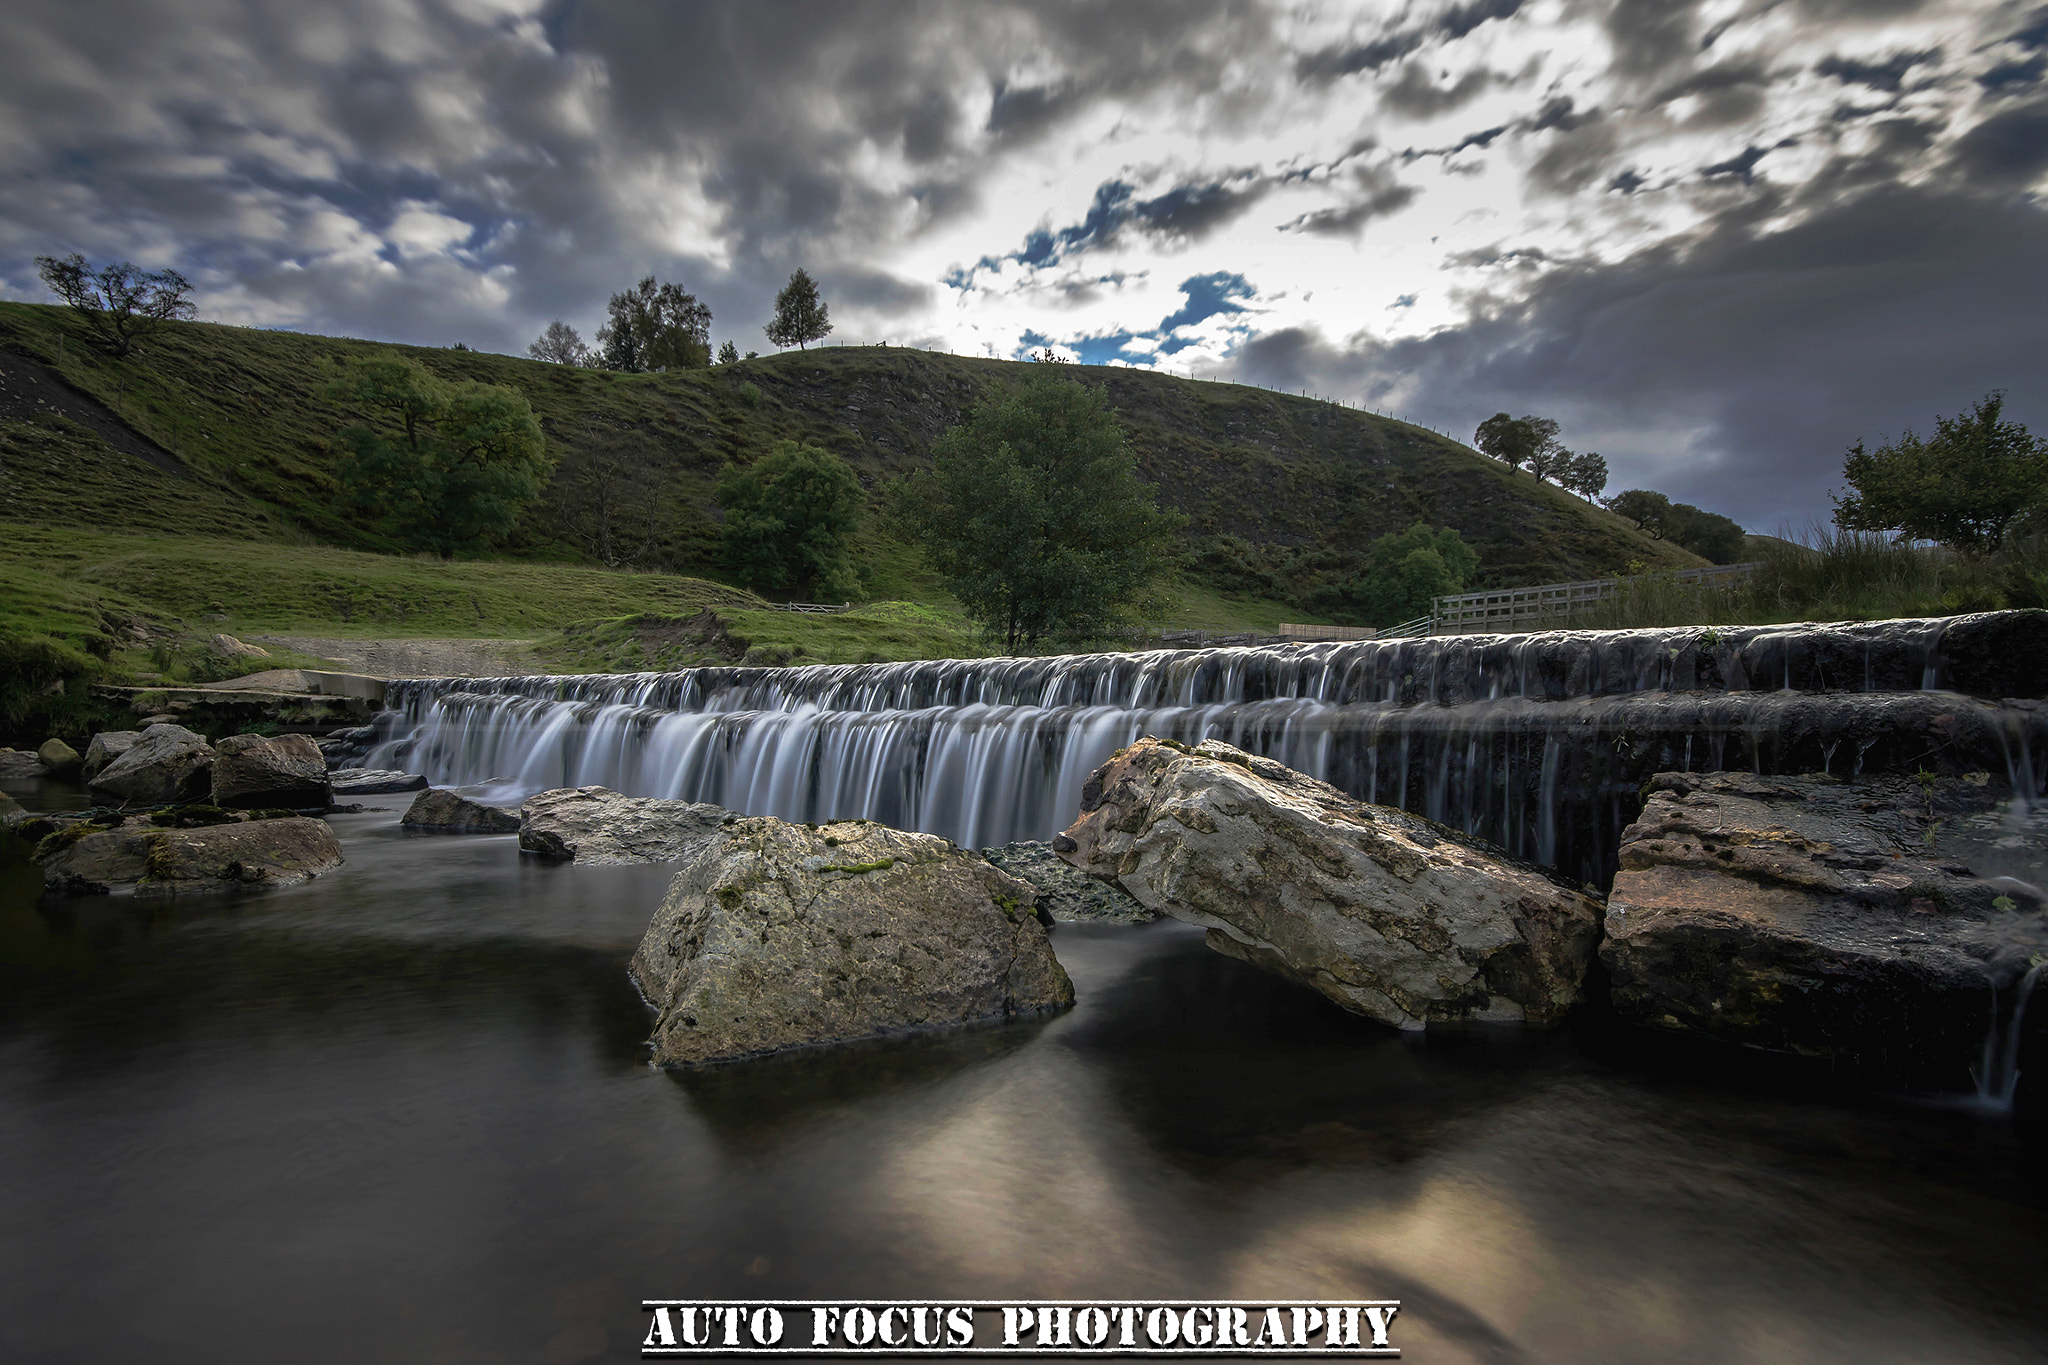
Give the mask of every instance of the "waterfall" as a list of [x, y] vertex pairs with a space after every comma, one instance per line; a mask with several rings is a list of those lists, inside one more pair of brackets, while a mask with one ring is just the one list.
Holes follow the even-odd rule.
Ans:
[[969, 846], [1047, 836], [1074, 819], [1087, 773], [1137, 737], [1218, 738], [1327, 780], [1366, 800], [1405, 807], [1592, 882], [1611, 876], [1618, 837], [1650, 773], [1697, 766], [1774, 773], [1909, 766], [1935, 753], [1947, 768], [2001, 766], [2032, 795], [2048, 714], [2016, 704], [1918, 688], [1928, 678], [1967, 688], [1968, 663], [1946, 656], [1943, 621], [1859, 625], [1550, 633], [1187, 651], [767, 669], [714, 666], [662, 674], [419, 680], [391, 684], [370, 764], [419, 770], [440, 785], [490, 784], [498, 800], [552, 787], [600, 784], [626, 793], [704, 801], [801, 822], [856, 816], [945, 835]]
[[2019, 1057], [2023, 1040], [2024, 1020], [2030, 998], [2044, 964], [2036, 963], [2020, 978], [2011, 1015], [2003, 1021], [1998, 1018], [1997, 993], [1994, 988], [1992, 1016], [1976, 1072], [1977, 1100], [1992, 1107], [2009, 1109], [2013, 1103], [2019, 1077]]

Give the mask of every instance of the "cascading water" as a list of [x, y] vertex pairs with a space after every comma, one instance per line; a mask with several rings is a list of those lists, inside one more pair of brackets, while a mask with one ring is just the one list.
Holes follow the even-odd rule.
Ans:
[[1192, 742], [1211, 736], [1271, 757], [1368, 799], [1422, 813], [1586, 880], [1604, 881], [1642, 780], [1657, 770], [1702, 768], [1850, 774], [1922, 763], [1953, 769], [1999, 765], [2031, 797], [2048, 714], [1924, 686], [2010, 693], [1972, 685], [1978, 658], [2003, 658], [1996, 631], [2021, 628], [1990, 615], [1967, 627], [1932, 621], [1700, 631], [1568, 632], [1173, 652], [772, 669], [704, 668], [668, 674], [425, 680], [392, 684], [371, 765], [408, 767], [443, 785], [495, 784], [498, 799], [553, 787], [598, 784], [630, 794], [692, 799], [797, 821], [859, 816], [948, 836], [969, 847], [1046, 836], [1073, 820], [1086, 775], [1120, 747], [1147, 733]]

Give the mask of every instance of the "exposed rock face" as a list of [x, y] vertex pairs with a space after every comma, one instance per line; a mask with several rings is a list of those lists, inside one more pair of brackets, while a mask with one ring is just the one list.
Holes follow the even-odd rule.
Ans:
[[1611, 972], [1614, 1005], [1624, 1017], [1652, 1026], [1691, 1031], [1760, 1048], [1822, 1058], [1886, 1083], [1967, 1088], [1995, 1013], [1994, 985], [2008, 1003], [2031, 955], [2048, 950], [2048, 910], [2018, 882], [1982, 880], [1936, 851], [1936, 793], [1900, 777], [1846, 783], [1823, 776], [1776, 778], [1714, 773], [1658, 775], [1641, 816], [1624, 834], [1619, 872], [1609, 898], [1602, 958]]
[[329, 772], [330, 790], [335, 797], [381, 794], [423, 790], [429, 786], [428, 780], [424, 775], [392, 770], [379, 770], [356, 768], [342, 768]]
[[402, 817], [401, 824], [408, 828], [457, 833], [514, 833], [521, 828], [521, 814], [519, 810], [486, 805], [445, 789], [429, 789], [419, 793]]
[[731, 812], [713, 804], [625, 796], [600, 786], [550, 790], [528, 798], [521, 808], [520, 848], [547, 857], [587, 864], [614, 864], [683, 861], [697, 858]]
[[327, 807], [331, 799], [327, 767], [314, 741], [306, 735], [261, 736], [246, 734], [227, 737], [217, 745], [211, 780], [213, 802], [220, 807], [242, 809], [269, 808], [307, 809]]
[[174, 724], [158, 723], [143, 730], [135, 742], [87, 783], [92, 796], [104, 802], [158, 805], [202, 798], [210, 792], [210, 772], [216, 753], [201, 735]]
[[1210, 947], [1308, 985], [1349, 1010], [1406, 1029], [1461, 1020], [1556, 1022], [1577, 1002], [1599, 938], [1599, 903], [1542, 872], [1420, 817], [1354, 800], [1321, 781], [1215, 741], [1189, 747], [1147, 738], [1122, 751], [1091, 776], [1082, 796], [1082, 817], [1052, 845], [1069, 862], [1097, 876], [1111, 877], [1154, 910], [1207, 928]]
[[980, 851], [994, 865], [1036, 889], [1038, 910], [1061, 922], [1146, 923], [1159, 916], [1114, 881], [1089, 876], [1059, 858], [1046, 841], [1021, 841]]
[[117, 758], [131, 748], [140, 737], [140, 731], [113, 731], [94, 734], [84, 755], [81, 772], [88, 782]]
[[37, 755], [52, 775], [67, 776], [77, 773], [82, 765], [81, 755], [61, 739], [52, 737], [37, 749]]
[[291, 817], [216, 824], [197, 828], [166, 828], [135, 820], [110, 829], [84, 823], [46, 841], [37, 851], [47, 888], [74, 894], [104, 893], [119, 885], [133, 883], [137, 897], [146, 898], [288, 884], [306, 880], [343, 863], [342, 851], [331, 829], [319, 819]]
[[1073, 990], [1032, 907], [1032, 888], [946, 840], [859, 821], [801, 827], [763, 816], [718, 827], [700, 858], [677, 875], [631, 963], [634, 979], [659, 1012], [652, 1043], [659, 1065], [700, 1065], [804, 1046], [1044, 1012], [1072, 1005]]
[[0, 748], [0, 779], [17, 779], [36, 778], [45, 775], [47, 769], [39, 755], [35, 751]]
[[220, 658], [268, 658], [270, 652], [258, 646], [249, 644], [224, 633], [215, 633], [209, 643], [209, 651]]

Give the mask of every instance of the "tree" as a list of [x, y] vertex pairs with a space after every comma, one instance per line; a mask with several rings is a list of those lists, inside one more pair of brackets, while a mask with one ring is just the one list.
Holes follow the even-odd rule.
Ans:
[[1739, 561], [1745, 547], [1746, 533], [1740, 524], [1723, 515], [1709, 512], [1689, 504], [1673, 503], [1670, 507], [1665, 534], [1670, 540], [1716, 564], [1729, 564]]
[[613, 568], [659, 563], [661, 542], [677, 518], [673, 487], [655, 460], [645, 439], [632, 429], [620, 430], [586, 417], [576, 460], [564, 463], [549, 498], [561, 532], [603, 565]]
[[658, 283], [650, 274], [631, 289], [610, 296], [607, 322], [596, 334], [604, 368], [632, 373], [706, 367], [710, 362], [709, 326], [712, 318], [709, 307], [674, 283]]
[[832, 330], [827, 305], [820, 299], [816, 283], [805, 270], [798, 268], [775, 299], [775, 314], [765, 330], [769, 340], [780, 347], [796, 343], [801, 351], [808, 341], [824, 339]]
[[1576, 457], [1558, 441], [1560, 426], [1556, 420], [1525, 415], [1520, 421], [1531, 433], [1532, 441], [1528, 461], [1531, 473], [1539, 479], [1558, 477]]
[[727, 340], [720, 348], [717, 359], [719, 364], [730, 364], [738, 362], [741, 358], [736, 346], [731, 340]]
[[2048, 440], [2032, 437], [2022, 423], [2002, 420], [2003, 391], [1994, 391], [1978, 401], [1969, 413], [1952, 418], [1936, 417], [1936, 435], [1924, 441], [1909, 430], [1893, 443], [1868, 451], [1860, 440], [1848, 450], [1843, 473], [1855, 493], [1835, 500], [1835, 523], [1845, 530], [1890, 532], [1904, 539], [1930, 539], [1967, 553], [1997, 551], [2014, 522], [2048, 505]]
[[1648, 490], [1632, 489], [1616, 495], [1608, 504], [1609, 509], [1630, 521], [1653, 539], [1663, 539], [1671, 527], [1672, 505], [1665, 495]]
[[980, 405], [934, 444], [931, 467], [914, 473], [891, 490], [896, 516], [985, 634], [1010, 654], [1032, 651], [1047, 640], [1081, 641], [1102, 635], [1170, 564], [1180, 516], [1156, 507], [1152, 489], [1139, 480], [1123, 427], [1100, 389], [1077, 383], [1048, 368]]
[[537, 498], [551, 466], [539, 427], [523, 394], [506, 386], [469, 383], [451, 387], [415, 362], [388, 353], [357, 363], [327, 396], [354, 409], [361, 420], [339, 434], [349, 453], [339, 475], [351, 508], [386, 534], [449, 558], [458, 552], [485, 548], [510, 530], [521, 507]]
[[1419, 520], [1403, 531], [1375, 538], [1361, 558], [1353, 551], [1349, 576], [1317, 587], [1308, 603], [1323, 614], [1349, 618], [1384, 628], [1430, 612], [1433, 597], [1461, 592], [1478, 568], [1478, 556], [1455, 528], [1434, 528]]
[[716, 485], [716, 499], [726, 512], [722, 544], [727, 567], [758, 591], [790, 594], [800, 599], [850, 599], [860, 592], [850, 549], [866, 500], [857, 475], [844, 460], [820, 448], [785, 440], [775, 444], [770, 453], [748, 465], [724, 465]]
[[1605, 458], [1597, 452], [1587, 452], [1574, 457], [1568, 469], [1560, 477], [1559, 482], [1569, 490], [1590, 501], [1596, 501], [1608, 482], [1609, 472]]
[[110, 263], [95, 269], [80, 254], [60, 258], [37, 256], [34, 261], [45, 284], [84, 319], [99, 342], [118, 358], [127, 356], [138, 342], [160, 328], [166, 321], [192, 318], [197, 310], [188, 298], [192, 285], [179, 272], [169, 269], [145, 273], [130, 262]]
[[529, 356], [540, 361], [578, 367], [588, 365], [591, 353], [589, 348], [575, 329], [562, 320], [552, 320], [536, 340], [528, 345]]

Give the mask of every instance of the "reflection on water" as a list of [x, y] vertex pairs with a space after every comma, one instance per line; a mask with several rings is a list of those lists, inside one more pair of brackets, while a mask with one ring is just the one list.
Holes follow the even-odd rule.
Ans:
[[2002, 1123], [1967, 1112], [1829, 1092], [1807, 1075], [1732, 1074], [1680, 1052], [1577, 1033], [1390, 1034], [1206, 949], [1184, 926], [1059, 926], [1054, 941], [1080, 999], [1064, 1017], [670, 1076], [644, 1065], [648, 1019], [624, 965], [668, 879], [662, 868], [563, 868], [520, 859], [511, 838], [408, 835], [390, 811], [335, 819], [351, 861], [313, 886], [226, 902], [39, 901], [32, 868], [0, 867], [0, 1281], [0, 1359], [577, 1361], [636, 1356], [643, 1297], [1400, 1297], [1397, 1337], [1409, 1361], [1909, 1360], [2032, 1361], [2048, 1357], [2048, 1206]]

